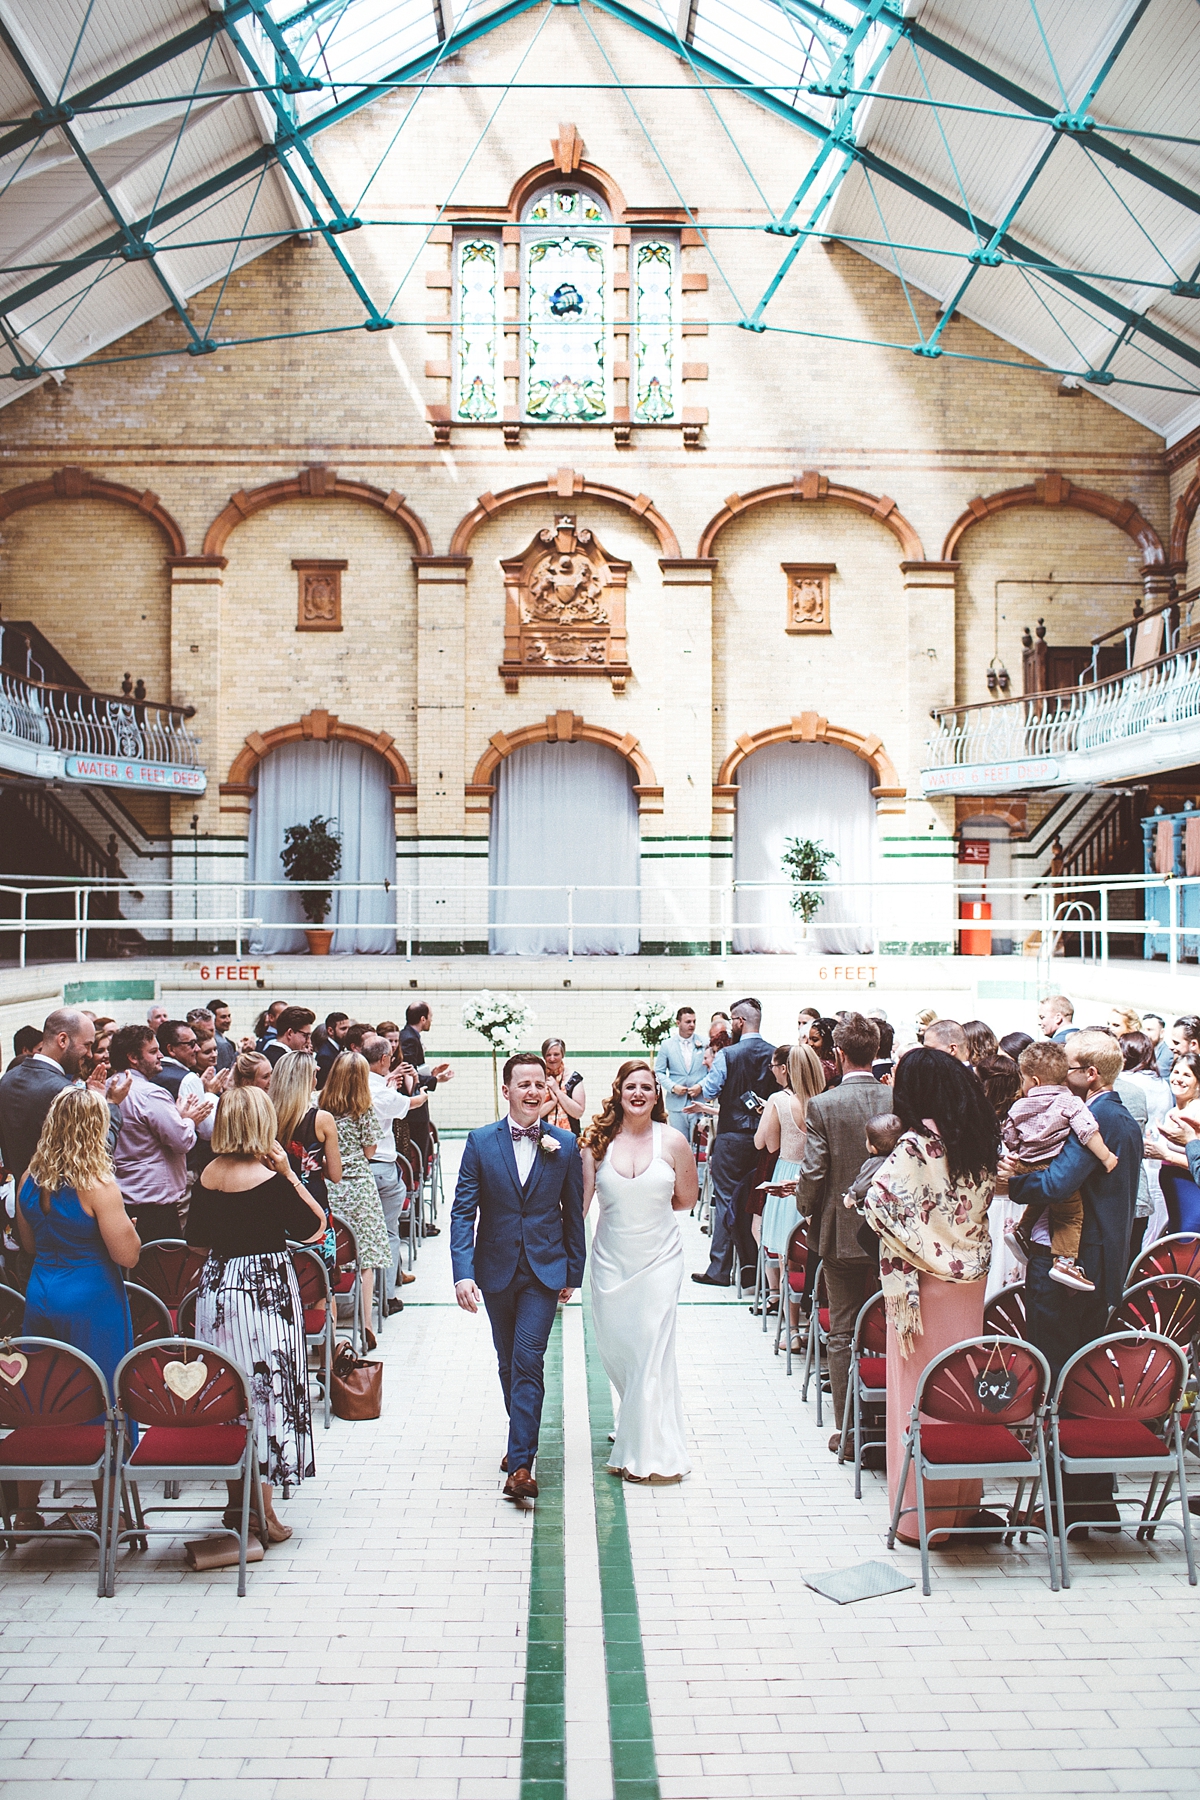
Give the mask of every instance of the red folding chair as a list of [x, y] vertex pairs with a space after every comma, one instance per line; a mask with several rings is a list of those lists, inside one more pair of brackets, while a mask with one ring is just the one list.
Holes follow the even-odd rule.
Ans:
[[[404, 1153], [397, 1152], [397, 1171], [406, 1188], [400, 1216], [401, 1237], [407, 1232], [408, 1254], [408, 1268], [410, 1273], [416, 1258], [419, 1254], [419, 1245], [424, 1226], [423, 1187], [415, 1172], [415, 1166]], [[419, 1154], [415, 1153], [419, 1167]]]
[[136, 1284], [146, 1289], [164, 1303], [171, 1317], [171, 1330], [178, 1330], [178, 1308], [182, 1298], [197, 1286], [199, 1276], [209, 1253], [206, 1249], [188, 1245], [185, 1240], [156, 1240], [143, 1247], [131, 1277]]
[[176, 1334], [182, 1337], [197, 1338], [196, 1324], [197, 1302], [200, 1288], [196, 1287], [183, 1296], [178, 1305], [177, 1312]]
[[335, 1237], [335, 1263], [330, 1285], [335, 1308], [339, 1297], [350, 1295], [352, 1302], [352, 1342], [356, 1354], [360, 1354], [365, 1340], [365, 1320], [363, 1316], [361, 1267], [356, 1236], [350, 1224], [335, 1214], [330, 1214]]
[[322, 1352], [321, 1382], [324, 1392], [324, 1426], [328, 1430], [331, 1420], [331, 1372], [335, 1337], [333, 1312], [334, 1306], [327, 1269], [321, 1256], [311, 1247], [292, 1244], [289, 1248], [301, 1300], [306, 1351], [319, 1346]]
[[1125, 1285], [1127, 1289], [1146, 1279], [1159, 1275], [1183, 1275], [1200, 1279], [1200, 1233], [1184, 1232], [1165, 1236], [1144, 1247], [1130, 1268]]
[[822, 1261], [818, 1261], [813, 1282], [813, 1299], [806, 1344], [801, 1395], [802, 1402], [806, 1403], [810, 1379], [815, 1376], [816, 1392], [816, 1422], [819, 1429], [823, 1424], [822, 1404], [824, 1379], [823, 1366], [823, 1354], [827, 1349], [830, 1326], [830, 1311]]
[[135, 1346], [172, 1335], [175, 1326], [167, 1306], [154, 1293], [137, 1283], [126, 1280], [124, 1286], [130, 1310]]
[[1185, 1276], [1160, 1276], [1142, 1280], [1128, 1287], [1111, 1313], [1106, 1329], [1108, 1334], [1123, 1332], [1142, 1332], [1166, 1337], [1188, 1353], [1200, 1329], [1200, 1280]]
[[[1032, 1508], [1039, 1489], [1045, 1498], [1049, 1486], [1043, 1425], [1050, 1382], [1049, 1366], [1040, 1351], [1019, 1339], [996, 1336], [964, 1341], [935, 1357], [919, 1378], [905, 1440], [905, 1455], [887, 1538], [888, 1549], [893, 1548], [900, 1517], [917, 1512], [924, 1595], [930, 1595], [929, 1530], [926, 1513], [925, 1482], [1012, 1479], [1018, 1484], [1008, 1516], [1012, 1528], [1003, 1535], [1006, 1544], [1031, 1532], [1045, 1537], [1052, 1592], [1059, 1588], [1051, 1527], [1043, 1497], [1043, 1524], [1037, 1525]], [[938, 1537], [977, 1533], [978, 1527], [934, 1524]], [[916, 1507], [904, 1507], [903, 1500], [910, 1468], [916, 1472]], [[1023, 1516], [1021, 1512], [1025, 1483], [1034, 1482]], [[1015, 1434], [1024, 1428], [1028, 1442]]]
[[1025, 1287], [1023, 1283], [1014, 1283], [1000, 1290], [985, 1306], [983, 1336], [1005, 1336], [1024, 1340], [1026, 1331]]
[[780, 1304], [777, 1318], [774, 1353], [778, 1357], [782, 1333], [786, 1338], [786, 1372], [790, 1377], [792, 1356], [790, 1307], [793, 1303], [800, 1307], [802, 1317], [807, 1291], [807, 1273], [809, 1260], [808, 1221], [803, 1218], [790, 1235], [781, 1270]]
[[[839, 1465], [844, 1462], [851, 1424], [853, 1419], [855, 1487], [855, 1499], [861, 1499], [862, 1454], [864, 1447], [863, 1406], [868, 1405], [886, 1410], [887, 1396], [886, 1355], [887, 1346], [885, 1305], [882, 1293], [877, 1292], [865, 1302], [856, 1318], [850, 1353], [850, 1373], [843, 1416], [838, 1456]], [[885, 1416], [870, 1440], [874, 1444], [886, 1443]]]
[[[238, 1596], [244, 1596], [251, 1499], [257, 1518], [264, 1517], [255, 1442], [255, 1425], [249, 1378], [238, 1365], [210, 1346], [176, 1337], [135, 1348], [119, 1363], [114, 1378], [116, 1401], [116, 1477], [123, 1491], [127, 1481], [134, 1524], [122, 1532], [115, 1509], [110, 1537], [107, 1594], [114, 1594], [118, 1545], [150, 1535], [179, 1535], [176, 1526], [147, 1526], [147, 1514], [169, 1513], [194, 1519], [197, 1513], [225, 1512], [227, 1504], [142, 1507], [138, 1482], [147, 1479], [168, 1483], [225, 1481], [242, 1483], [242, 1504], [239, 1530]], [[135, 1420], [141, 1431], [136, 1449], [131, 1448], [129, 1423]], [[186, 1371], [204, 1370], [197, 1383]]]
[[97, 1365], [82, 1352], [55, 1340], [32, 1336], [9, 1338], [0, 1345], [0, 1428], [7, 1433], [0, 1441], [0, 1471], [5, 1483], [21, 1481], [56, 1482], [101, 1481], [99, 1529], [51, 1527], [28, 1532], [13, 1527], [7, 1496], [0, 1500], [4, 1521], [3, 1538], [6, 1549], [31, 1539], [83, 1539], [97, 1544], [99, 1596], [105, 1593], [106, 1550], [112, 1501], [113, 1411], [105, 1377]]
[[[1049, 1410], [1063, 1585], [1070, 1587], [1063, 1481], [1067, 1474], [1150, 1474], [1151, 1481], [1138, 1524], [1138, 1537], [1152, 1537], [1158, 1523], [1176, 1524], [1162, 1518], [1173, 1483], [1177, 1482], [1189, 1583], [1197, 1585], [1181, 1424], [1188, 1364], [1183, 1350], [1164, 1336], [1141, 1332], [1120, 1332], [1102, 1338], [1078, 1351], [1064, 1366]], [[1072, 1518], [1070, 1528], [1113, 1524], [1111, 1515], [1101, 1519]], [[1137, 1504], [1136, 1500], [1122, 1502], [1114, 1482], [1115, 1504]], [[1152, 1515], [1160, 1479], [1166, 1484]]]

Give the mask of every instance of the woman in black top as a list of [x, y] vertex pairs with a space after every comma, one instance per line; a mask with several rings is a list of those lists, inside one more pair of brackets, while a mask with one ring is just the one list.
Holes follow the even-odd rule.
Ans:
[[[196, 1310], [196, 1337], [226, 1354], [249, 1373], [255, 1416], [265, 1518], [257, 1524], [261, 1535], [276, 1543], [292, 1534], [276, 1517], [272, 1504], [273, 1484], [296, 1485], [314, 1469], [303, 1311], [287, 1240], [316, 1243], [324, 1236], [325, 1222], [318, 1205], [307, 1195], [276, 1138], [276, 1115], [268, 1098], [259, 1088], [232, 1088], [220, 1098], [212, 1132], [213, 1157], [192, 1190], [187, 1241], [209, 1250], [201, 1275]], [[241, 1484], [231, 1483], [225, 1525], [236, 1526], [240, 1519]]]

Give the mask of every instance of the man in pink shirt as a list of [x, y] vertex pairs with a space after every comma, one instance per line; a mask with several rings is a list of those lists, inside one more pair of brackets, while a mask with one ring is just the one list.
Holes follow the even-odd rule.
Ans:
[[113, 1037], [110, 1055], [114, 1073], [129, 1071], [130, 1089], [120, 1103], [121, 1127], [114, 1156], [114, 1173], [128, 1212], [143, 1243], [183, 1235], [181, 1207], [186, 1191], [186, 1157], [196, 1140], [195, 1122], [205, 1108], [193, 1095], [177, 1100], [154, 1080], [162, 1064], [162, 1050], [149, 1026], [132, 1025], [120, 1029]]

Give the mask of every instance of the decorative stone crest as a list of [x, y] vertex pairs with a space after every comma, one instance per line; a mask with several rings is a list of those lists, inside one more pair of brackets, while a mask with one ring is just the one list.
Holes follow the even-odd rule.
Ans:
[[521, 675], [598, 675], [610, 678], [615, 693], [623, 693], [630, 669], [626, 659], [625, 593], [630, 564], [609, 557], [589, 529], [579, 526], [574, 515], [557, 515], [553, 525], [539, 532], [522, 557], [505, 560], [506, 612], [504, 658], [499, 668], [508, 693], [517, 693]]
[[830, 577], [837, 565], [813, 564], [782, 564], [787, 579], [787, 612], [785, 628], [790, 635], [830, 634], [832, 629], [830, 615]]
[[341, 631], [341, 574], [349, 565], [345, 560], [293, 560], [292, 566], [298, 573], [298, 602], [297, 631]]

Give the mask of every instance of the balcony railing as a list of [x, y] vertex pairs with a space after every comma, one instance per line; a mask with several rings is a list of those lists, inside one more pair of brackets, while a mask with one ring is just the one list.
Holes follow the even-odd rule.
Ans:
[[[188, 728], [185, 709], [40, 682], [0, 668], [0, 764], [25, 772], [76, 780], [181, 788], [189, 792], [202, 792], [205, 782], [199, 765], [198, 742]], [[169, 774], [153, 775], [154, 771], [179, 771], [182, 778], [173, 782]]]
[[925, 793], [1007, 792], [1022, 788], [1047, 788], [1146, 774], [1200, 760], [1200, 643], [1096, 683], [1012, 700], [937, 710], [921, 781]]

